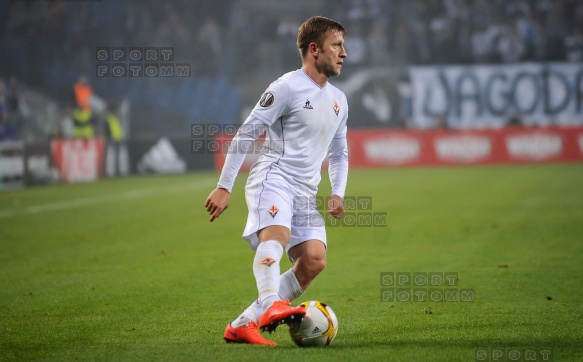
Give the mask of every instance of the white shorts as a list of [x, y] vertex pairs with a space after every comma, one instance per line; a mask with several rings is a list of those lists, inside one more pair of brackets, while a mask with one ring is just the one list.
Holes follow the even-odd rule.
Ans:
[[266, 227], [276, 225], [287, 227], [291, 230], [291, 239], [285, 251], [305, 241], [313, 239], [322, 241], [327, 246], [324, 218], [317, 209], [316, 198], [299, 195], [285, 182], [277, 178], [269, 178], [252, 185], [247, 185], [245, 193], [249, 212], [246, 226], [242, 237], [248, 241], [251, 249], [255, 251], [259, 244], [258, 231]]

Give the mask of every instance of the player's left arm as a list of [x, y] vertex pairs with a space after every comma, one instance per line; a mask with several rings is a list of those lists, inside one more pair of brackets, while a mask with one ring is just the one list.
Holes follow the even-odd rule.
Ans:
[[345, 212], [343, 204], [343, 199], [347, 183], [348, 171], [348, 150], [346, 134], [347, 132], [347, 110], [339, 127], [330, 144], [328, 152], [329, 160], [329, 166], [328, 168], [330, 181], [332, 188], [332, 195], [328, 200], [328, 210], [331, 215], [338, 219], [342, 218]]

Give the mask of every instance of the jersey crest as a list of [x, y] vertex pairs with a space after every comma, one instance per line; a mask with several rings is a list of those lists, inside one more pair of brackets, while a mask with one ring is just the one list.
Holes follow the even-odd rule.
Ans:
[[277, 214], [279, 210], [275, 205], [272, 205], [268, 210], [268, 211], [272, 217], [272, 219], [273, 217], [274, 219]]
[[335, 101], [332, 108], [333, 108], [334, 111], [337, 116], [339, 115], [340, 108], [337, 102]]
[[262, 260], [259, 264], [266, 265], [264, 266], [271, 267], [275, 262], [276, 264], [276, 260], [269, 257], [267, 257]]

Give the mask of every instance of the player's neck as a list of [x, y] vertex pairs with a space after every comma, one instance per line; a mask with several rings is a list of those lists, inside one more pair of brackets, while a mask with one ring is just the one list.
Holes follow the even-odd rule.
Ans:
[[302, 65], [302, 70], [317, 84], [322, 88], [326, 85], [328, 81], [328, 76], [325, 74], [320, 72], [316, 69], [317, 68], [312, 66], [312, 67], [307, 64]]

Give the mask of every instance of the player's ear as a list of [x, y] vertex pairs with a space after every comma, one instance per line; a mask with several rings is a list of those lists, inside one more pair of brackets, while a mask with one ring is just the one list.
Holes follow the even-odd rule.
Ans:
[[314, 56], [315, 57], [317, 57], [319, 53], [319, 49], [318, 45], [314, 42], [311, 42], [308, 47], [308, 52]]

